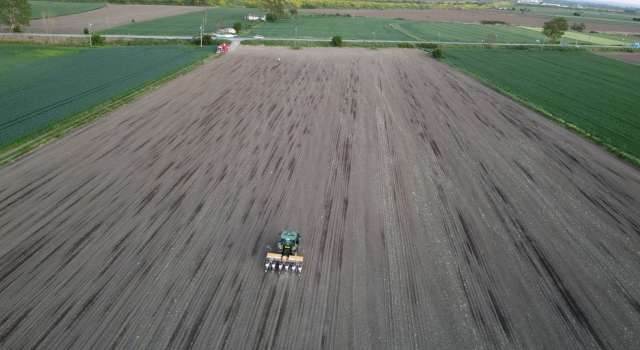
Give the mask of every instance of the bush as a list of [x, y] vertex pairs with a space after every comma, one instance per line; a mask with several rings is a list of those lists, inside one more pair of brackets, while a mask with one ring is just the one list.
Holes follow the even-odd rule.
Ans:
[[233, 25], [233, 29], [237, 32], [235, 33], [239, 33], [242, 28], [242, 23], [240, 22], [235, 22]]
[[581, 14], [577, 12], [575, 12], [574, 11], [573, 16], [580, 16]]
[[400, 48], [416, 48], [416, 45], [412, 43], [402, 42], [403, 43], [399, 43], [398, 46]]
[[332, 42], [333, 46], [340, 47], [342, 46], [342, 40], [341, 36], [337, 35], [332, 38]]
[[480, 20], [481, 24], [486, 25], [508, 25], [508, 23], [504, 22], [505, 21], [493, 20]]
[[15, 26], [13, 31], [16, 33], [21, 33], [23, 32], [22, 28], [18, 25]]
[[276, 22], [278, 20], [277, 16], [273, 15], [272, 13], [268, 13], [266, 16], [266, 21], [271, 22]]
[[416, 45], [418, 46], [417, 47], [425, 49], [430, 49], [439, 47], [438, 46], [438, 45], [434, 43], [420, 43]]
[[83, 31], [86, 36], [87, 34], [88, 36], [89, 32], [88, 28], [85, 27]]
[[443, 52], [439, 47], [432, 52], [432, 57], [435, 58], [442, 58], [443, 54]]
[[104, 37], [96, 33], [94, 33], [93, 35], [92, 33], [91, 39], [92, 45], [102, 45], [104, 42]]
[[130, 21], [133, 23], [135, 23], [135, 20], [133, 19]]
[[206, 34], [202, 36], [202, 45], [212, 45], [213, 41], [213, 40], [211, 36], [212, 35]]

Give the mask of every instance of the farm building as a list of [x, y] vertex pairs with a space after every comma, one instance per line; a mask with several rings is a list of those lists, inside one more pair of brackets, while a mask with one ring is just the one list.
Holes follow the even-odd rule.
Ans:
[[246, 16], [243, 18], [246, 20], [257, 20], [266, 21], [266, 15], [258, 15], [250, 14]]

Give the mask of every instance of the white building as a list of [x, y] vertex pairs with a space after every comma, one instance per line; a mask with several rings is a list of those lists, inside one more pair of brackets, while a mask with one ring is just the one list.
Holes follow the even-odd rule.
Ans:
[[244, 17], [245, 20], [252, 20], [250, 21], [259, 20], [266, 21], [266, 15], [256, 15], [250, 14]]

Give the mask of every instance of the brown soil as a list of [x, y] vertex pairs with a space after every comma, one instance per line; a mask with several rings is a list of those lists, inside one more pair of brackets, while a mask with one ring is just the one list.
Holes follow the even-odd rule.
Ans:
[[[97, 10], [65, 16], [55, 17], [52, 33], [57, 34], [82, 34], [84, 29], [91, 23], [91, 31], [102, 30], [132, 23], [132, 19], [138, 22], [180, 14], [205, 10], [201, 7], [189, 6], [140, 5], [125, 5], [109, 4], [104, 7]], [[46, 33], [44, 20], [39, 19], [30, 21], [30, 26], [24, 28], [25, 32], [36, 33]]]
[[[302, 10], [299, 12], [332, 13], [350, 14], [356, 16], [365, 16], [379, 18], [401, 18], [409, 20], [430, 21], [468, 23], [479, 23], [483, 20], [496, 20], [505, 22], [512, 25], [533, 26], [541, 27], [549, 19], [532, 17], [525, 17], [519, 16], [512, 12], [497, 10], [339, 10], [318, 9], [314, 10]], [[640, 28], [636, 27], [594, 23], [588, 23], [588, 30], [592, 30], [600, 32], [631, 33], [640, 33]]]
[[[0, 176], [0, 343], [7, 348], [199, 348], [203, 349], [300, 348], [398, 348], [632, 348], [640, 343], [640, 217], [640, 172], [599, 147], [416, 50], [239, 48], [1, 169]], [[281, 229], [299, 230], [306, 263], [301, 277], [262, 272], [266, 245], [274, 245]]]
[[640, 53], [598, 53], [598, 54], [627, 62], [640, 65]]

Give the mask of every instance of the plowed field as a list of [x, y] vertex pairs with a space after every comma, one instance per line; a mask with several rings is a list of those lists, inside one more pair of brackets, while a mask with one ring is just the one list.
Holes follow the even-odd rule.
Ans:
[[[416, 50], [304, 49], [241, 47], [0, 170], [0, 346], [8, 348], [287, 348], [438, 348], [633, 348], [640, 340], [640, 172], [587, 141]], [[262, 272], [266, 245], [274, 245], [281, 229], [299, 230], [305, 263], [301, 277]]]

